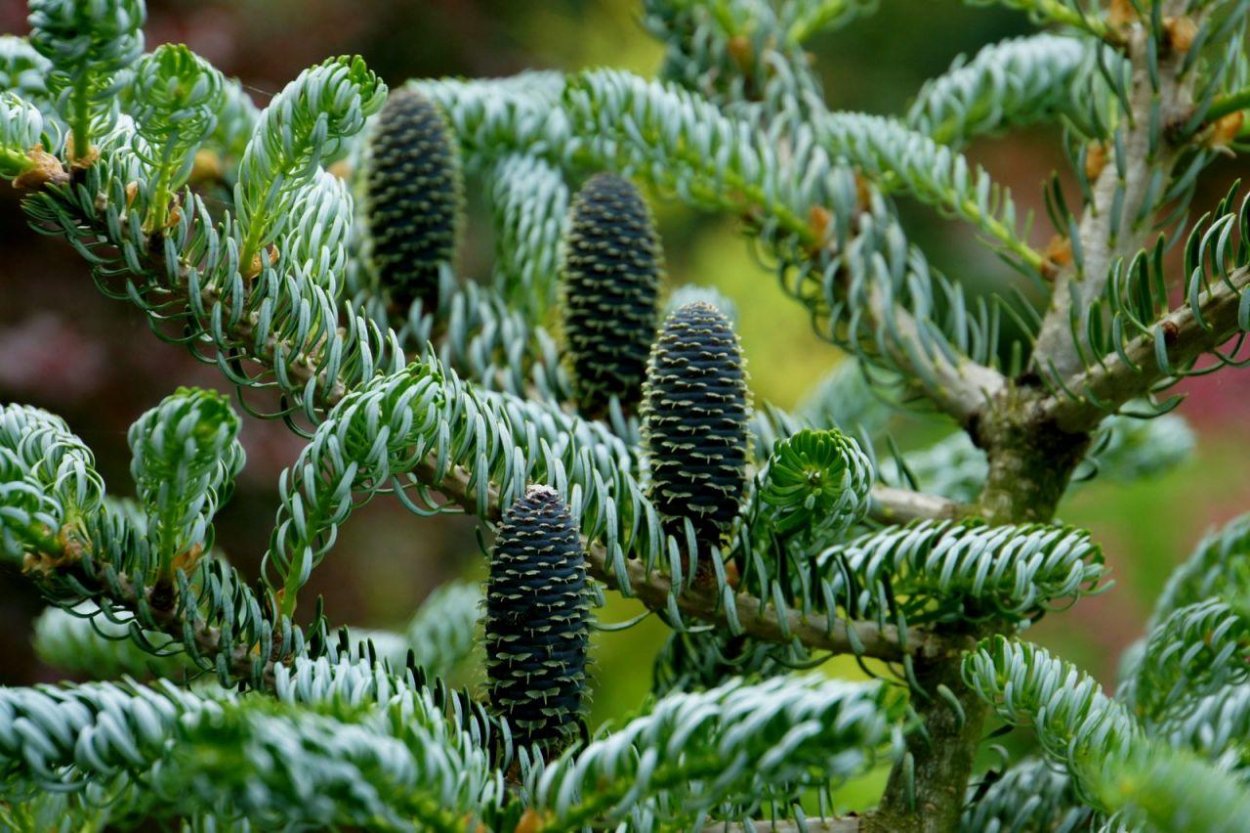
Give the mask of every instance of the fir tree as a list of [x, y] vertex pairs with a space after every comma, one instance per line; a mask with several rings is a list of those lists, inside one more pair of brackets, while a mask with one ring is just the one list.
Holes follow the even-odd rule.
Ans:
[[[1190, 205], [1213, 160], [1244, 149], [1246, 0], [975, 0], [1024, 10], [1047, 32], [991, 45], [927, 84], [899, 117], [829, 110], [804, 44], [873, 11], [869, 0], [645, 0], [641, 19], [666, 49], [659, 79], [612, 70], [526, 73], [500, 80], [415, 79], [390, 92], [360, 58], [332, 58], [301, 73], [262, 110], [206, 61], [179, 45], [144, 52], [142, 0], [30, 0], [30, 38], [0, 38], [0, 175], [20, 191], [32, 230], [66, 239], [105, 294], [141, 309], [161, 333], [221, 368], [240, 394], [276, 387], [292, 427], [312, 426], [299, 459], [278, 482], [281, 504], [257, 583], [214, 546], [213, 523], [244, 463], [236, 411], [222, 395], [180, 387], [131, 429], [133, 489], [103, 483], [90, 449], [58, 416], [24, 404], [0, 404], [0, 554], [49, 603], [36, 637], [46, 659], [99, 681], [0, 690], [0, 826], [23, 831], [123, 829], [151, 820], [174, 829], [584, 830], [1089, 831], [1241, 831], [1248, 816], [1250, 520], [1213, 532], [1174, 575], [1110, 697], [1092, 677], [1027, 640], [1027, 625], [1104, 588], [1107, 569], [1089, 533], [1055, 521], [1059, 499], [1087, 477], [1140, 478], [1182, 458], [1192, 442], [1168, 386], [1233, 363], [1250, 325], [1250, 202]], [[690, 208], [730, 215], [846, 362], [794, 413], [750, 401], [728, 303], [678, 302], [653, 339], [661, 252], [636, 186]], [[348, 631], [303, 591], [357, 507], [386, 492], [417, 513], [469, 512], [493, 539], [489, 582], [445, 588], [399, 633]], [[656, 666], [656, 698], [595, 733], [580, 729], [593, 605], [608, 591], [636, 598], [674, 631]], [[1054, 243], [1039, 250], [1011, 194], [959, 151], [971, 139], [1037, 121], [1061, 123], [1072, 186], [1057, 176], [1044, 189]], [[1046, 294], [1039, 305], [1003, 292], [980, 297], [932, 266], [898, 219], [904, 199], [971, 226], [994, 254]], [[458, 280], [453, 259], [463, 175], [485, 186], [499, 246], [492, 281]], [[883, 407], [911, 408], [958, 429], [930, 449], [888, 456]], [[1033, 734], [1037, 753], [985, 767], [992, 717]], [[846, 815], [836, 788], [879, 766], [890, 772], [874, 809]], [[835, 655], [855, 657], [882, 679], [850, 683], [796, 670]], [[188, 186], [197, 154], [216, 157], [227, 206]], [[486, 690], [458, 690], [452, 682], [485, 641]], [[596, 354], [588, 299], [617, 354]]]

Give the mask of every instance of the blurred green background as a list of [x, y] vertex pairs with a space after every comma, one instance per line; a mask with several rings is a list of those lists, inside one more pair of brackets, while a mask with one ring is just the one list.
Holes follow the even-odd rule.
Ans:
[[[260, 105], [301, 69], [333, 53], [359, 53], [393, 85], [414, 76], [493, 76], [530, 68], [574, 69], [605, 64], [653, 74], [662, 50], [643, 32], [634, 0], [550, 0], [520, 3], [507, 0], [251, 0], [247, 2], [151, 1], [148, 45], [180, 40], [246, 82]], [[127, 490], [126, 427], [178, 384], [223, 387], [220, 374], [151, 336], [136, 309], [103, 299], [93, 288], [85, 266], [66, 245], [30, 232], [9, 189], [0, 189], [0, 399], [27, 402], [59, 412], [93, 446], [112, 489]], [[1165, 477], [1127, 487], [1096, 483], [1062, 506], [1063, 519], [1092, 529], [1113, 566], [1114, 589], [1040, 623], [1034, 636], [1111, 684], [1120, 652], [1137, 634], [1168, 572], [1208, 528], [1250, 508], [1250, 472], [1245, 464], [1250, 373], [1229, 370], [1186, 387], [1192, 396], [1182, 410], [1200, 432], [1195, 458]], [[1032, 29], [1020, 13], [932, 0], [884, 0], [878, 13], [810, 44], [833, 107], [887, 113], [903, 109], [924, 80], [943, 71], [957, 55]], [[841, 356], [811, 333], [804, 311], [784, 297], [772, 276], [755, 264], [730, 222], [657, 201], [671, 280], [715, 284], [736, 300], [756, 398], [790, 406]], [[322, 594], [334, 623], [399, 627], [434, 586], [452, 577], [484, 570], [472, 524], [464, 519], [420, 520], [382, 499], [354, 518], [306, 592]], [[301, 444], [280, 425], [248, 420], [243, 433], [250, 461], [232, 503], [218, 517], [218, 543], [242, 569], [254, 571], [269, 538], [278, 472], [295, 457]], [[969, 152], [1014, 192], [1019, 207], [1038, 213], [1035, 242], [1043, 246], [1051, 235], [1040, 200], [1043, 179], [1064, 166], [1055, 129], [1041, 129], [977, 142]], [[598, 636], [593, 721], [626, 714], [642, 701], [663, 628], [653, 617], [629, 631]], [[990, 289], [1012, 278], [966, 227], [914, 206], [903, 206], [907, 227], [940, 268], [972, 285]], [[58, 679], [57, 671], [40, 666], [29, 650], [30, 620], [42, 606], [35, 592], [14, 572], [0, 572], [0, 684]], [[491, 253], [481, 214], [473, 216], [461, 258], [464, 273], [487, 275]], [[1232, 160], [1214, 168], [1195, 204], [1199, 211], [1213, 205], [1241, 170]], [[0, 0], [0, 31], [24, 33], [25, 3]], [[639, 612], [637, 605], [612, 597], [600, 619], [621, 622]], [[934, 433], [903, 422], [897, 427], [904, 445]]]

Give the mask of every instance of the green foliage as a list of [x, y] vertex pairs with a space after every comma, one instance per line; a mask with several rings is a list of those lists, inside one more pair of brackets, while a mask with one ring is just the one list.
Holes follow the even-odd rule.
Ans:
[[129, 441], [132, 452], [131, 472], [136, 484], [139, 500], [147, 515], [146, 529], [162, 570], [168, 569], [178, 555], [193, 558], [212, 547], [211, 519], [230, 495], [234, 479], [245, 462], [245, 454], [237, 438], [240, 422], [226, 397], [214, 391], [182, 388], [139, 418], [130, 429]]
[[1101, 551], [1086, 531], [1050, 525], [989, 526], [974, 522], [924, 522], [882, 530], [827, 549], [817, 557], [816, 566], [829, 575], [833, 592], [846, 596], [846, 606], [852, 615], [886, 619], [905, 614], [907, 622], [941, 619], [972, 621], [985, 617], [1036, 617], [1052, 602], [1093, 593], [1105, 572]]
[[[384, 110], [385, 85], [356, 58], [334, 58], [301, 74], [264, 109], [183, 46], [163, 46], [142, 58], [141, 3], [31, 3], [32, 39], [0, 38], [0, 175], [14, 179], [33, 227], [69, 241], [106, 295], [141, 307], [156, 332], [222, 369], [250, 414], [282, 418], [309, 442], [279, 482], [281, 504], [256, 590], [213, 547], [212, 523], [243, 463], [238, 418], [223, 395], [181, 388], [131, 428], [136, 501], [108, 496], [89, 451], [60, 418], [19, 404], [0, 407], [0, 551], [50, 602], [36, 636], [43, 657], [81, 675], [155, 674], [164, 680], [0, 690], [0, 825], [77, 831], [152, 821], [202, 831], [313, 827], [521, 831], [755, 828], [1027, 831], [1227, 829], [1247, 811], [1245, 519], [1208, 538], [1169, 584], [1112, 700], [1076, 668], [1017, 638], [1036, 619], [1101, 589], [1107, 568], [1089, 533], [1053, 522], [1057, 502], [1073, 481], [1148, 477], [1184, 459], [1194, 439], [1161, 392], [1173, 380], [1235, 364], [1250, 320], [1249, 210], [1230, 195], [1194, 225], [1184, 219], [1202, 173], [1218, 154], [1243, 150], [1236, 120], [1250, 94], [1243, 40], [1250, 1], [1089, 4], [1072, 0], [1004, 0], [1065, 30], [991, 45], [922, 88], [906, 117], [830, 112], [805, 42], [873, 9], [861, 0], [649, 0], [642, 19], [666, 50], [660, 81], [612, 70], [405, 83]], [[696, 287], [672, 292], [669, 321], [655, 334], [662, 249], [635, 181], [688, 207], [731, 216], [822, 337], [852, 354], [792, 413], [751, 402], [730, 301]], [[497, 527], [487, 588], [456, 584], [430, 598], [401, 634], [331, 627], [319, 601], [297, 627], [297, 598], [357, 508], [385, 493], [420, 515], [467, 512]], [[634, 598], [673, 630], [653, 668], [653, 700], [588, 737], [582, 726], [590, 607], [609, 589]], [[1073, 177], [1055, 176], [1044, 195], [1056, 239], [1042, 254], [1008, 192], [954, 149], [973, 138], [1035, 122], [1060, 122]], [[898, 217], [901, 195], [971, 224], [997, 254], [1051, 295], [1044, 310], [998, 281], [975, 293], [933, 269]], [[490, 282], [456, 273], [463, 170], [487, 194], [497, 251]], [[979, 777], [973, 770], [989, 713], [1036, 730], [1041, 753]], [[892, 768], [878, 809], [838, 820], [839, 785], [880, 765]], [[789, 674], [829, 654], [850, 654], [885, 682], [857, 684]], [[925, 429], [938, 443], [904, 454], [886, 433], [900, 409], [951, 420]], [[438, 679], [470, 680], [484, 666], [486, 707]], [[364, 199], [326, 166], [347, 155]], [[547, 331], [563, 273], [563, 333]], [[1168, 247], [1184, 239], [1183, 277], [1175, 279]]]
[[1190, 455], [1196, 443], [1194, 433], [1184, 418], [1175, 414], [1166, 414], [1152, 419], [1139, 419], [1116, 416], [1108, 419], [1096, 437], [1089, 457], [1097, 476], [1123, 482], [1155, 477], [1183, 463]]
[[681, 691], [701, 691], [718, 687], [726, 678], [763, 679], [788, 673], [792, 668], [801, 667], [810, 660], [809, 653], [794, 643], [779, 645], [751, 639], [743, 635], [729, 635], [711, 630], [690, 630], [671, 634], [657, 655], [652, 669], [653, 693], [658, 697]]
[[1135, 710], [1147, 721], [1157, 721], [1169, 714], [1183, 713], [1191, 707], [1190, 699], [1224, 690], [1250, 680], [1250, 666], [1245, 659], [1247, 647], [1250, 643], [1250, 627], [1243, 615], [1223, 601], [1212, 599], [1177, 609], [1155, 626], [1147, 636], [1133, 690]]
[[47, 77], [52, 67], [51, 62], [37, 51], [27, 39], [11, 35], [0, 35], [0, 90], [15, 92], [25, 101], [43, 103], [48, 95]]
[[[1103, 15], [1099, 3], [1092, 3], [1087, 0], [966, 0], [974, 4], [987, 5], [997, 3], [1027, 12], [1031, 18], [1040, 23], [1055, 23], [1082, 29], [1099, 38], [1111, 38], [1112, 28]], [[1136, 5], [1137, 0], [1128, 0]]]
[[1245, 588], [1250, 564], [1250, 515], [1243, 515], [1234, 519], [1219, 530], [1211, 532], [1199, 542], [1189, 557], [1174, 571], [1159, 598], [1147, 628], [1154, 631], [1170, 616], [1177, 611], [1221, 594], [1228, 588]]
[[335, 157], [344, 139], [362, 129], [366, 117], [380, 110], [387, 88], [358, 58], [341, 57], [330, 60], [301, 74], [273, 99], [260, 117], [241, 160], [234, 197], [240, 237], [239, 265], [245, 271], [253, 270], [253, 258], [282, 231], [298, 193], [312, 179], [318, 165]]
[[222, 87], [223, 101], [216, 114], [216, 125], [208, 144], [223, 153], [230, 160], [236, 163], [241, 159], [254, 130], [260, 112], [241, 83], [233, 79], [225, 79]]
[[[62, 671], [91, 679], [113, 679], [125, 675], [141, 677], [152, 675], [178, 680], [185, 673], [194, 674], [197, 670], [178, 649], [174, 639], [165, 634], [150, 632], [132, 638], [129, 620], [113, 621], [92, 604], [80, 609], [68, 610], [55, 607], [47, 608], [36, 621], [32, 641], [34, 649], [41, 661]], [[168, 655], [161, 655], [161, 650], [170, 651]]]
[[[577, 830], [594, 821], [610, 823], [627, 822], [630, 830], [653, 831], [665, 822], [689, 826], [709, 817], [738, 821], [798, 786], [824, 789], [866, 770], [896, 738], [893, 726], [902, 715], [902, 702], [895, 692], [879, 684], [854, 684], [811, 677], [780, 678], [753, 686], [734, 680], [705, 693], [671, 695], [609, 736], [593, 741], [578, 753], [532, 771], [527, 785], [536, 806], [547, 813], [541, 830]], [[782, 731], [787, 739], [778, 745], [775, 738]]]
[[927, 134], [940, 144], [958, 145], [976, 136], [1051, 117], [1069, 105], [1069, 83], [1088, 53], [1086, 46], [1076, 38], [1042, 34], [1003, 42], [986, 47], [969, 61], [961, 56], [947, 73], [926, 84], [910, 108], [906, 121], [911, 127]]
[[1122, 765], [1095, 775], [1101, 799], [1106, 805], [1119, 811], [1119, 819], [1137, 829], [1177, 831], [1192, 830], [1232, 833], [1242, 827], [1246, 812], [1250, 812], [1250, 794], [1243, 783], [1223, 772], [1185, 753], [1169, 749], [1147, 747], [1133, 755]]
[[1027, 227], [1021, 231], [1010, 193], [992, 182], [984, 169], [971, 167], [966, 160], [927, 136], [912, 131], [891, 119], [857, 114], [832, 114], [816, 122], [814, 128], [815, 137], [834, 155], [844, 158], [890, 188], [901, 188], [924, 203], [933, 205], [944, 212], [967, 220], [995, 242], [1004, 253], [1030, 269], [1041, 269], [1042, 257], [1027, 245]]
[[67, 546], [60, 533], [76, 528], [99, 507], [103, 493], [103, 483], [94, 469], [94, 457], [88, 448], [73, 434], [62, 419], [39, 409], [17, 405], [0, 406], [0, 541], [5, 559], [20, 561], [25, 554], [39, 551], [59, 553]]
[[885, 482], [919, 489], [959, 501], [971, 501], [983, 490], [989, 467], [984, 452], [976, 448], [965, 433], [955, 433], [925, 448], [881, 461], [880, 471]]
[[[1093, 814], [1087, 807], [1081, 806], [1069, 777], [1052, 763], [1038, 758], [1027, 758], [1016, 763], [995, 778], [979, 796], [976, 790], [970, 790], [971, 796], [961, 821], [963, 829], [989, 832], [1016, 831], [1023, 833], [1042, 833], [1046, 831], [1061, 831], [1071, 833], [1088, 828]], [[990, 780], [991, 773], [987, 773], [986, 780]]]
[[491, 199], [497, 233], [495, 283], [510, 309], [525, 311], [530, 321], [539, 322], [557, 299], [560, 244], [566, 234], [569, 192], [560, 171], [548, 162], [525, 154], [505, 156], [496, 166], [491, 177]]
[[126, 90], [130, 102], [129, 111], [135, 120], [141, 141], [135, 149], [152, 170], [150, 177], [155, 184], [147, 226], [148, 230], [162, 229], [166, 221], [168, 200], [186, 181], [190, 173], [195, 149], [215, 130], [218, 112], [225, 105], [224, 80], [217, 70], [185, 47], [166, 44], [139, 60], [133, 70], [134, 78]]
[[872, 466], [855, 441], [835, 430], [809, 431], [800, 432], [777, 442], [766, 467], [758, 477], [757, 490], [770, 526], [780, 535], [787, 536], [800, 533], [816, 536], [842, 533], [861, 521], [866, 513], [869, 490], [873, 477]]
[[1073, 774], [1085, 798], [1096, 781], [1098, 772], [1106, 762], [1123, 760], [1142, 737], [1142, 730], [1124, 707], [1107, 698], [1096, 681], [1067, 663], [1052, 657], [1041, 648], [1001, 637], [996, 637], [965, 657], [963, 668], [964, 679], [979, 695], [994, 705], [1000, 717], [1011, 724], [1032, 725], [1042, 749], [1051, 760], [1061, 763]]
[[88, 158], [94, 136], [108, 129], [115, 112], [113, 97], [116, 92], [119, 72], [129, 67], [141, 54], [144, 42], [142, 29], [146, 16], [145, 0], [33, 0], [29, 4], [30, 44], [51, 64], [47, 82], [49, 92], [55, 96], [58, 111], [73, 133], [73, 157], [80, 159]]
[[563, 329], [571, 359], [574, 382], [581, 408], [592, 416], [605, 412], [614, 396], [622, 408], [633, 410], [641, 399], [643, 378], [657, 326], [659, 289], [663, 274], [663, 256], [650, 211], [632, 183], [612, 174], [600, 174], [585, 183], [574, 199], [563, 244], [561, 300]]
[[[225, 691], [185, 691], [165, 682], [152, 687], [135, 684], [96, 683], [67, 688], [8, 689], [0, 693], [0, 712], [9, 731], [0, 737], [0, 772], [23, 772], [36, 783], [60, 790], [84, 790], [87, 778], [132, 773], [146, 777], [158, 776], [167, 788], [149, 792], [145, 809], [157, 816], [179, 816], [196, 807], [217, 806], [227, 818], [241, 812], [271, 823], [310, 823], [325, 812], [344, 823], [378, 822], [388, 829], [413, 830], [414, 819], [441, 831], [461, 829], [465, 813], [476, 813], [496, 802], [502, 789], [476, 744], [486, 740], [479, 730], [463, 731], [452, 724], [431, 692], [417, 688], [412, 677], [392, 677], [381, 668], [342, 661], [335, 663], [300, 661], [291, 670], [281, 669], [275, 684], [278, 702], [263, 695], [233, 695]], [[254, 769], [266, 760], [267, 775], [258, 781]], [[448, 705], [464, 708], [453, 695]]]
[[378, 830], [418, 830], [456, 831], [464, 829], [463, 811], [474, 803], [473, 782], [458, 784], [474, 769], [485, 770], [480, 756], [466, 761], [429, 754], [436, 740], [421, 724], [404, 726], [404, 707], [395, 705], [379, 716], [362, 719], [350, 710], [340, 716], [265, 705], [261, 704], [226, 704], [218, 711], [202, 711], [181, 724], [175, 744], [159, 768], [167, 786], [184, 794], [187, 805], [224, 801], [236, 813], [259, 825], [365, 825]]
[[482, 590], [473, 582], [447, 584], [435, 589], [422, 604], [404, 631], [405, 640], [414, 657], [414, 664], [434, 677], [445, 677], [472, 656], [477, 640], [478, 623], [484, 598]]
[[[302, 656], [309, 651], [304, 631], [266, 612], [246, 581], [220, 559], [199, 557], [205, 545], [211, 543], [209, 523], [243, 455], [233, 440], [238, 420], [220, 394], [190, 390], [173, 396], [142, 418], [132, 429], [138, 461], [134, 468], [145, 506], [109, 500], [89, 449], [58, 418], [34, 408], [10, 405], [0, 410], [0, 510], [5, 558], [20, 562], [50, 603], [101, 622], [126, 622], [128, 636], [143, 650], [162, 655], [184, 652], [189, 665], [214, 672], [223, 683], [264, 680], [270, 672], [265, 657]], [[309, 633], [324, 642], [324, 622], [316, 616]], [[265, 653], [251, 651], [255, 645], [265, 645]], [[174, 503], [175, 494], [191, 504]], [[93, 640], [93, 650], [108, 650]]]

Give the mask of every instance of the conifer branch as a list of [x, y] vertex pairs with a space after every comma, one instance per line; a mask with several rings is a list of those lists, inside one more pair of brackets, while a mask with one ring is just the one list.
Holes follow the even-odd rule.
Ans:
[[[787, 642], [794, 638], [813, 649], [897, 661], [908, 655], [935, 657], [953, 655], [964, 647], [958, 640], [949, 643], [937, 634], [913, 628], [901, 635], [896, 627], [869, 622], [845, 621], [826, 616], [806, 615], [794, 610], [786, 611], [784, 624], [776, 611], [749, 594], [739, 594], [734, 601], [737, 611], [736, 618], [743, 632], [767, 641]], [[438, 480], [433, 464], [427, 461], [418, 465], [415, 473], [420, 480], [432, 484], [449, 499], [470, 513], [485, 520], [497, 521], [501, 516], [496, 493], [491, 489], [486, 505], [479, 503], [476, 487], [469, 473], [457, 467]], [[647, 569], [639, 559], [630, 559], [625, 564], [632, 594], [656, 612], [667, 610], [672, 592], [671, 577]], [[698, 619], [722, 626], [728, 625], [729, 621], [716, 595], [691, 589], [676, 596], [679, 610]], [[621, 589], [609, 556], [603, 545], [592, 543], [587, 548], [587, 572], [613, 589]]]
[[[1096, 301], [1106, 289], [1116, 258], [1130, 256], [1143, 247], [1152, 231], [1155, 209], [1162, 196], [1155, 181], [1161, 175], [1166, 184], [1179, 151], [1162, 140], [1163, 126], [1181, 118], [1190, 110], [1194, 75], [1186, 72], [1187, 50], [1167, 49], [1158, 42], [1149, 22], [1137, 21], [1128, 28], [1127, 52], [1131, 75], [1123, 119], [1103, 167], [1092, 178], [1088, 203], [1072, 246], [1072, 263], [1055, 276], [1052, 299], [1036, 341], [1033, 366], [1045, 378], [1061, 380], [1082, 371], [1088, 362], [1089, 346], [1085, 344], [1088, 318], [1102, 313]], [[1177, 19], [1187, 12], [1185, 0], [1168, 0], [1162, 4], [1162, 18]]]
[[1061, 390], [1040, 404], [1036, 419], [1053, 422], [1064, 430], [1073, 433], [1087, 432], [1096, 427], [1107, 414], [1126, 402], [1146, 394], [1160, 384], [1177, 378], [1181, 371], [1203, 355], [1214, 351], [1236, 334], [1245, 330], [1247, 310], [1243, 310], [1250, 291], [1250, 267], [1242, 267], [1215, 281], [1198, 298], [1196, 304], [1188, 304], [1159, 319], [1151, 332], [1140, 334], [1126, 344], [1122, 350], [1063, 381]]
[[[868, 623], [846, 623], [790, 611], [782, 617], [754, 597], [740, 596], [738, 616], [745, 630], [765, 640], [788, 641], [793, 634], [814, 648], [895, 660], [912, 651], [928, 656], [943, 655], [950, 649], [934, 636], [920, 632], [906, 634], [901, 642], [896, 628]], [[288, 381], [283, 386], [296, 398], [301, 391], [316, 390], [318, 410], [334, 406], [347, 394], [348, 384], [322, 369], [323, 358], [299, 353], [291, 344], [272, 335], [256, 347], [255, 316], [232, 317], [235, 323], [220, 322], [212, 331], [201, 329], [227, 355], [244, 355], [268, 371], [280, 368]], [[134, 247], [135, 255], [152, 270], [153, 277], [174, 290], [162, 292], [166, 302], [161, 311], [166, 316], [184, 313], [194, 317], [197, 306], [211, 309], [218, 296], [214, 289], [203, 290], [196, 304], [192, 296], [175, 288], [193, 285], [194, 270], [153, 254], [151, 246]], [[876, 488], [873, 492], [872, 516], [886, 523], [903, 523], [918, 517], [950, 518], [960, 513], [958, 505], [944, 499], [895, 489]], [[628, 565], [631, 584], [639, 598], [654, 609], [666, 608], [672, 588], [668, 578], [655, 573], [649, 575], [641, 564], [632, 560]], [[678, 596], [681, 611], [709, 621], [724, 623], [728, 621], [718, 599], [688, 593]], [[591, 573], [601, 578], [608, 576], [608, 556], [601, 548], [592, 548], [590, 556]], [[203, 652], [213, 651], [217, 635], [210, 629], [195, 637]], [[158, 630], [171, 629], [171, 636], [180, 637], [180, 622], [169, 618], [155, 623]], [[254, 671], [254, 663], [244, 652], [232, 659], [232, 667]], [[139, 601], [132, 593], [123, 592], [117, 602], [128, 608]], [[111, 225], [99, 224], [99, 233], [108, 235]], [[81, 227], [73, 228], [74, 239], [85, 234]], [[99, 223], [98, 219], [87, 213], [82, 220]], [[468, 476], [462, 473], [461, 488], [467, 488]], [[393, 332], [384, 337], [394, 344]], [[456, 498], [454, 483], [450, 497]]]

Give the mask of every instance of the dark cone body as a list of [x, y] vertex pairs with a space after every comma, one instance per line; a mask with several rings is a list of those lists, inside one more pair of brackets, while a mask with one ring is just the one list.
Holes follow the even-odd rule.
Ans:
[[563, 253], [562, 274], [563, 324], [577, 392], [583, 412], [596, 416], [603, 413], [614, 394], [628, 411], [638, 404], [648, 355], [658, 321], [658, 296], [663, 267], [661, 249], [650, 212], [636, 188], [628, 181], [614, 174], [598, 174], [584, 185], [573, 202]]
[[548, 487], [534, 486], [504, 514], [494, 547], [486, 596], [486, 645], [489, 701], [494, 712], [508, 720], [515, 740], [522, 745], [537, 743], [545, 752], [556, 752], [576, 735], [583, 708], [589, 627], [585, 556], [577, 529], [558, 493]]
[[454, 259], [463, 200], [463, 187], [458, 154], [450, 131], [438, 107], [416, 90], [402, 89], [392, 92], [377, 121], [370, 140], [366, 194], [367, 221], [372, 245], [372, 259], [377, 275], [401, 314], [405, 314], [414, 300], [421, 299], [427, 312], [438, 308], [439, 265]]
[[748, 412], [746, 376], [739, 342], [727, 318], [710, 304], [698, 302], [681, 307], [667, 318], [652, 350], [648, 366], [643, 406], [643, 436], [649, 453], [652, 478], [650, 496], [671, 535], [684, 536], [683, 520], [689, 518], [701, 544], [718, 544], [736, 516], [747, 484]]

